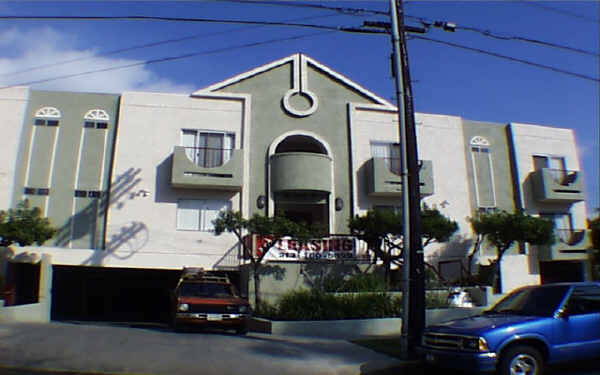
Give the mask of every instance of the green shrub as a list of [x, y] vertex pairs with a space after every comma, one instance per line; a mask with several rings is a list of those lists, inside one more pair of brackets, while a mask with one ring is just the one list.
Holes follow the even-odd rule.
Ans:
[[427, 308], [445, 308], [449, 307], [448, 298], [447, 300], [447, 295], [443, 294], [435, 293], [426, 293], [425, 301], [426, 307]]
[[338, 295], [313, 291], [293, 291], [282, 296], [276, 308], [266, 312], [269, 316], [262, 316], [278, 320], [326, 320], [395, 317], [401, 316], [402, 306], [402, 299], [385, 293], [351, 294]]
[[324, 285], [324, 291], [333, 293], [352, 292], [386, 292], [386, 284], [383, 275], [376, 273], [359, 273], [361, 274], [356, 274], [346, 279], [330, 277], [325, 280]]

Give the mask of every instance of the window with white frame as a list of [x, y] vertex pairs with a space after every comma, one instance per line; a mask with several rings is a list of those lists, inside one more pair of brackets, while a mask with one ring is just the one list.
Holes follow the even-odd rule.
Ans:
[[478, 209], [479, 208], [492, 208], [496, 207], [496, 202], [493, 171], [493, 164], [490, 149], [490, 144], [485, 138], [478, 136], [472, 138], [470, 144], [472, 165], [474, 177], [474, 184]]
[[564, 156], [559, 156], [543, 155], [537, 154], [533, 156], [534, 170], [538, 171], [542, 169], [549, 169], [551, 175], [557, 183], [562, 184], [565, 180], [568, 175], [568, 171], [566, 169], [566, 162]]
[[35, 115], [34, 126], [45, 126], [54, 127], [59, 126], [59, 120], [61, 117], [61, 112], [57, 108], [51, 107], [42, 107], [36, 111]]
[[227, 200], [209, 199], [200, 200], [184, 199], [179, 199], [177, 206], [177, 230], [200, 231], [213, 231], [214, 229], [213, 221], [218, 217], [220, 211], [229, 210], [231, 207], [231, 202]]
[[571, 213], [567, 212], [561, 213], [542, 213], [539, 215], [543, 218], [548, 219], [554, 222], [555, 232], [560, 242], [566, 243], [570, 242], [571, 236], [574, 230], [573, 223], [573, 219]]
[[205, 131], [186, 129], [182, 129], [182, 145], [185, 149], [186, 154], [190, 160], [200, 167], [209, 168], [221, 166], [230, 160], [233, 150], [235, 137], [233, 133]]
[[87, 112], [84, 116], [84, 128], [108, 129], [108, 122], [110, 118], [107, 112], [101, 109], [94, 109]]
[[400, 159], [400, 144], [396, 143], [388, 142], [384, 142], [373, 141], [371, 144], [371, 154], [373, 158], [383, 158], [386, 164], [390, 169], [393, 173], [400, 174], [401, 170]]

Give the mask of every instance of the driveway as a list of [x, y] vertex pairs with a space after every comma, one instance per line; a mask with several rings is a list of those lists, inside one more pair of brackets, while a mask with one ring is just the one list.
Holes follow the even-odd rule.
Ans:
[[223, 333], [175, 333], [163, 328], [136, 328], [101, 325], [58, 323], [40, 324], [22, 323], [0, 324], [0, 366], [21, 368], [93, 372], [165, 375], [230, 374], [365, 374], [388, 367], [402, 365], [402, 362], [342, 340], [304, 338], [250, 333], [246, 337]]

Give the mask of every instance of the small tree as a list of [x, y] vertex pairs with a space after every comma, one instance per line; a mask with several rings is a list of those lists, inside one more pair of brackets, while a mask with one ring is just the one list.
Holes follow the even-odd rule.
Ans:
[[[403, 247], [399, 239], [403, 233], [402, 215], [390, 210], [369, 210], [365, 215], [356, 217], [350, 220], [349, 225], [351, 234], [366, 242], [369, 250], [374, 253], [376, 259], [381, 259], [384, 264], [384, 270], [386, 285], [390, 285], [390, 266], [392, 262], [401, 263]], [[447, 242], [458, 229], [457, 223], [441, 214], [439, 210], [425, 206], [421, 212], [421, 234], [423, 247], [435, 242]], [[426, 265], [435, 272], [434, 268], [427, 264]]]
[[588, 227], [590, 231], [592, 246], [590, 257], [590, 261], [592, 266], [592, 272], [594, 280], [600, 280], [600, 215], [594, 219], [588, 221]]
[[0, 209], [0, 246], [8, 246], [16, 242], [21, 246], [27, 246], [34, 243], [41, 245], [55, 234], [56, 230], [47, 218], [42, 218], [40, 208], [36, 207], [30, 208], [28, 199], [18, 203], [16, 208], [5, 211]]
[[507, 250], [514, 244], [518, 242], [524, 242], [534, 245], [551, 245], [554, 241], [553, 228], [554, 230], [554, 223], [548, 220], [527, 215], [522, 212], [509, 213], [505, 211], [497, 211], [490, 213], [483, 213], [474, 218], [470, 219], [471, 225], [476, 235], [481, 236], [481, 241], [487, 239], [496, 249], [496, 257], [492, 262], [495, 272], [496, 282], [495, 291], [502, 294], [501, 273], [500, 263]]
[[[233, 233], [237, 238], [242, 248], [244, 258], [249, 259], [252, 266], [255, 291], [254, 298], [254, 304], [257, 308], [261, 305], [260, 290], [260, 269], [263, 261], [271, 248], [283, 237], [291, 237], [301, 241], [306, 241], [311, 237], [320, 235], [303, 224], [299, 224], [281, 216], [267, 217], [256, 214], [249, 219], [244, 219], [239, 212], [227, 211], [222, 211], [214, 222], [215, 234], [219, 235], [225, 232]], [[266, 241], [259, 251], [254, 253], [251, 241], [244, 241], [244, 234], [257, 235], [271, 240]]]

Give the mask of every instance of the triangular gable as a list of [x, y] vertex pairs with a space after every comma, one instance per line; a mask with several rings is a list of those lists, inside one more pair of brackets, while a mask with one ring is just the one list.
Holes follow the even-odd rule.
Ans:
[[297, 53], [258, 67], [225, 80], [196, 91], [191, 95], [198, 95], [205, 94], [209, 92], [213, 92], [267, 71], [277, 67], [288, 63], [292, 63], [296, 66], [304, 62], [312, 66], [336, 80], [353, 89], [377, 103], [377, 104], [396, 109], [391, 103], [363, 87], [350, 79], [307, 56], [300, 53]]

